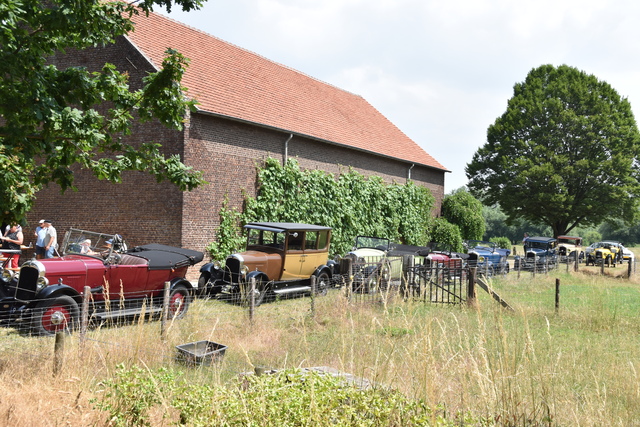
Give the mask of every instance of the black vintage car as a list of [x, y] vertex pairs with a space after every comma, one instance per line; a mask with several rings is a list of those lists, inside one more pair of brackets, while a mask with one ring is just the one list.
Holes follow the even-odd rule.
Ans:
[[0, 323], [11, 326], [23, 326], [37, 334], [48, 335], [73, 328], [79, 317], [84, 287], [90, 288], [92, 302], [90, 306], [92, 318], [99, 321], [143, 313], [150, 314], [161, 312], [165, 282], [170, 282], [170, 303], [169, 312], [172, 317], [181, 317], [187, 310], [193, 295], [191, 283], [185, 278], [188, 267], [203, 260], [203, 252], [156, 244], [143, 245], [127, 250], [124, 242], [119, 235], [71, 229], [65, 236], [60, 252], [62, 256], [55, 258], [25, 261], [17, 273], [4, 268], [0, 285]]

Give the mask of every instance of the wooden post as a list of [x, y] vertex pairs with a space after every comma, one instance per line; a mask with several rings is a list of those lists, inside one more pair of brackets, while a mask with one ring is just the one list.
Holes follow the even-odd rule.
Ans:
[[574, 271], [577, 272], [579, 271], [579, 260], [580, 260], [579, 256], [579, 252], [577, 249], [574, 254]]
[[570, 262], [569, 260], [569, 256], [567, 256], [566, 259], [566, 271], [568, 274], [569, 270], [569, 266]]
[[475, 284], [476, 280], [477, 271], [477, 267], [471, 267], [469, 270], [468, 282], [467, 299], [467, 305], [470, 307], [476, 307], [477, 305]]
[[354, 277], [353, 268], [353, 261], [350, 257], [346, 259], [347, 265], [346, 269], [347, 275], [346, 285], [345, 292], [345, 296], [349, 302], [351, 302], [353, 287], [353, 275]]
[[315, 299], [317, 282], [317, 278], [314, 274], [310, 279], [311, 289], [311, 314], [312, 318], [315, 317]]
[[603, 275], [604, 275], [604, 266], [605, 262], [604, 258], [601, 258], [601, 263], [600, 274]]
[[557, 314], [559, 310], [560, 290], [560, 279], [558, 278], [556, 278], [556, 284], [555, 303], [555, 310], [556, 314]]
[[54, 376], [58, 374], [63, 366], [64, 354], [64, 350], [65, 332], [59, 332], [55, 334], [54, 357], [54, 361], [53, 372]]
[[250, 284], [249, 317], [250, 323], [252, 326], [254, 322], [255, 306], [255, 298], [256, 284], [256, 280], [253, 276], [250, 280]]
[[513, 249], [512, 253], [513, 251], [513, 253], [514, 258], [517, 254], [516, 249], [518, 247], [514, 246], [513, 245]]
[[169, 308], [169, 296], [170, 282], [166, 281], [164, 285], [163, 303], [161, 319], [161, 339], [164, 341], [166, 338], [166, 325], [168, 316]]
[[630, 278], [632, 274], [632, 260], [630, 259], [629, 258], [628, 265], [627, 277]]
[[520, 279], [520, 274], [522, 266], [522, 258], [520, 258], [519, 261], [517, 271], [517, 279]]
[[79, 339], [80, 341], [80, 346], [82, 350], [86, 339], [86, 333], [88, 328], [89, 310], [90, 286], [85, 286], [83, 290], [83, 295], [81, 316], [80, 335]]

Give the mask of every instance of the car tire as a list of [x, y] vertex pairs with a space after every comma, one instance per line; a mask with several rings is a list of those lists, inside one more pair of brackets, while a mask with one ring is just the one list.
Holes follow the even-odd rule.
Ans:
[[209, 290], [207, 289], [207, 285], [209, 280], [211, 276], [209, 273], [202, 273], [199, 278], [198, 283], [198, 296], [205, 298], [205, 297], [209, 296]]
[[31, 327], [37, 335], [48, 336], [54, 335], [59, 332], [71, 332], [79, 317], [79, 309], [77, 303], [69, 296], [64, 295], [39, 302], [34, 312]]
[[329, 275], [325, 272], [321, 272], [316, 278], [316, 295], [320, 295], [323, 296], [327, 294], [329, 286], [330, 286], [330, 280]]
[[[261, 277], [256, 277], [255, 280], [254, 307], [260, 306], [264, 301], [266, 295], [268, 291], [267, 286], [267, 282]], [[239, 292], [239, 300], [240, 304], [249, 307], [251, 304], [251, 284], [248, 280], [241, 288]]]
[[176, 285], [172, 290], [169, 297], [168, 318], [171, 319], [178, 319], [184, 317], [184, 316], [188, 310], [192, 298], [191, 293], [187, 287], [183, 285]]
[[380, 279], [380, 288], [383, 290], [387, 290], [391, 281], [391, 266], [389, 260], [384, 260], [382, 265], [380, 268], [380, 275], [379, 273]]

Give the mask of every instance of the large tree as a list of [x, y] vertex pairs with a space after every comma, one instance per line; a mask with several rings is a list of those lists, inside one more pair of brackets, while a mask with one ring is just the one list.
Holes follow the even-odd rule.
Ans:
[[116, 38], [133, 30], [132, 14], [147, 13], [158, 5], [170, 10], [172, 5], [179, 5], [186, 11], [199, 8], [205, 0], [140, 0], [133, 2], [95, 0], [3, 0], [0, 4], [0, 189], [1, 221], [22, 220], [31, 207], [37, 191], [50, 182], [58, 184], [63, 191], [74, 188], [73, 165], [90, 170], [97, 178], [120, 182], [122, 172], [129, 170], [148, 171], [160, 181], [167, 180], [178, 185], [181, 190], [191, 190], [204, 182], [201, 174], [184, 165], [178, 156], [162, 156], [159, 145], [149, 142], [135, 147], [123, 142], [122, 137], [129, 134], [134, 120], [148, 121], [155, 120], [171, 128], [180, 129], [187, 108], [194, 108], [194, 102], [187, 100], [180, 82], [188, 61], [177, 52], [169, 50], [160, 71], [147, 76], [141, 89], [130, 88], [127, 75], [118, 72], [113, 65], [107, 64], [97, 73], [81, 67], [59, 69], [46, 59], [69, 48], [82, 49], [114, 43]]
[[513, 97], [509, 100], [506, 112], [489, 127], [486, 144], [477, 151], [466, 168], [469, 189], [487, 205], [499, 204], [510, 221], [520, 218], [551, 226], [555, 235], [567, 233], [577, 225], [596, 225], [607, 219], [621, 218], [630, 223], [638, 216], [640, 135], [628, 100], [622, 97], [608, 84], [573, 67], [544, 65], [529, 72], [524, 82], [515, 84]]

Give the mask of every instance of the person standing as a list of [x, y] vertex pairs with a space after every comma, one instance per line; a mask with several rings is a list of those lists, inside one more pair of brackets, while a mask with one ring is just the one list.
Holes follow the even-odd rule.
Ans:
[[[22, 230], [18, 228], [18, 224], [12, 223], [6, 235], [0, 238], [3, 242], [2, 249], [15, 250], [20, 250], [23, 242], [23, 235]], [[18, 268], [18, 262], [20, 257], [20, 253], [2, 253], [5, 257], [10, 259], [9, 266], [11, 268]]]
[[44, 228], [46, 229], [44, 239], [44, 246], [46, 253], [44, 258], [53, 258], [56, 250], [58, 246], [57, 239], [57, 234], [56, 230], [53, 226], [51, 220], [45, 220], [43, 224]]
[[34, 234], [36, 238], [35, 251], [36, 259], [42, 259], [46, 257], [46, 252], [44, 242], [44, 238], [46, 234], [46, 229], [44, 226], [45, 219], [41, 219], [37, 228], [36, 229]]

